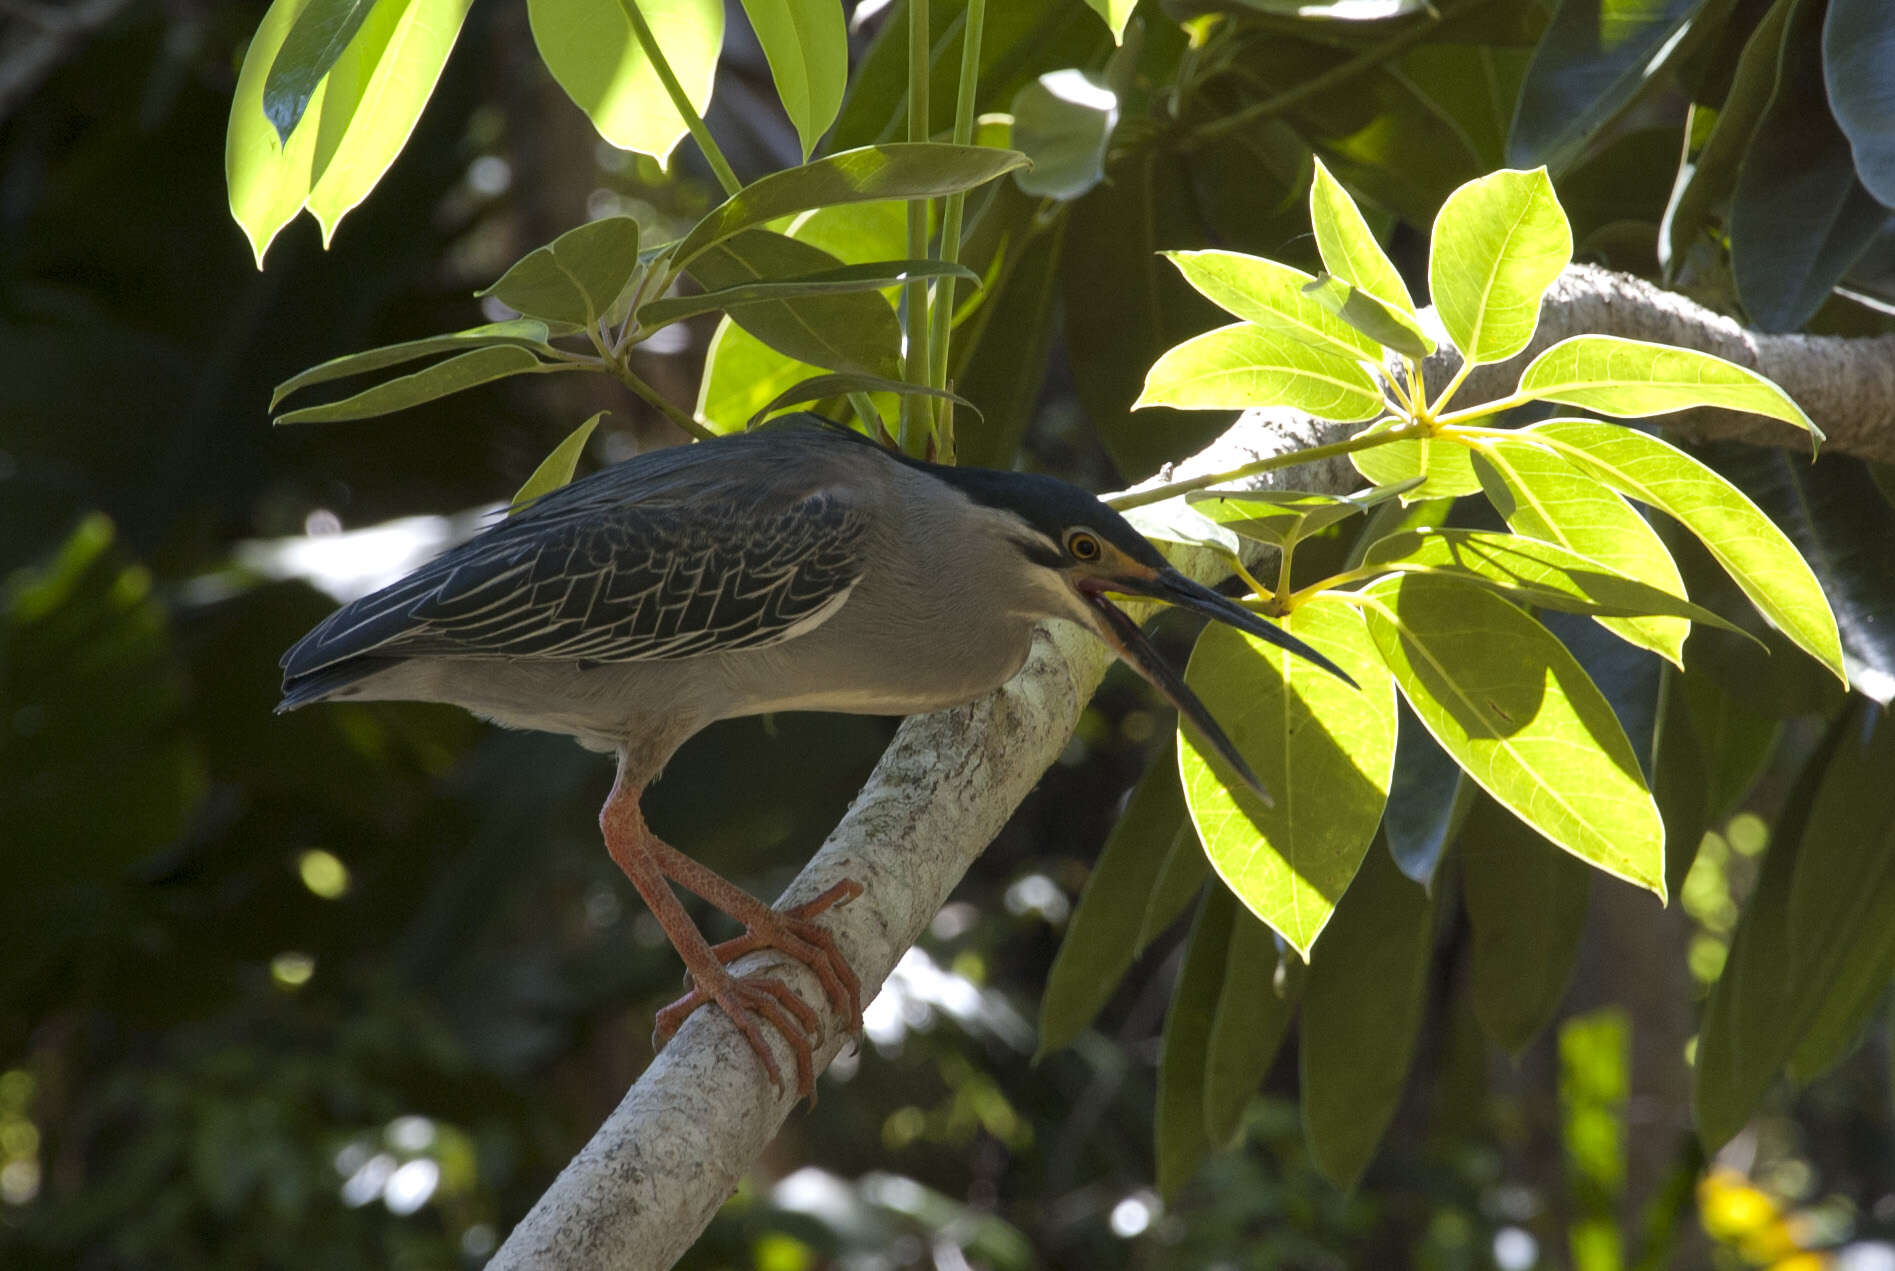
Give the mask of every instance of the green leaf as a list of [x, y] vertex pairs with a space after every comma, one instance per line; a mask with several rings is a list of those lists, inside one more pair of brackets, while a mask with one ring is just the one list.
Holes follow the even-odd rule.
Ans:
[[1563, 168], [1612, 119], [1651, 88], [1682, 31], [1702, 5], [1704, 0], [1563, 0], [1535, 51], [1524, 82], [1508, 148], [1511, 165], [1524, 168], [1544, 163]]
[[1184, 842], [1192, 854], [1201, 858], [1192, 834], [1169, 746], [1152, 761], [1135, 787], [1101, 851], [1070, 918], [1042, 994], [1036, 1061], [1066, 1046], [1088, 1026], [1113, 993], [1143, 945], [1137, 938], [1166, 862], [1176, 844]]
[[850, 203], [937, 197], [977, 187], [1027, 163], [1025, 156], [1013, 151], [938, 143], [903, 143], [849, 150], [760, 178], [703, 217], [676, 247], [672, 260], [684, 267], [710, 247], [746, 229], [801, 211]]
[[[375, 0], [310, 0], [295, 20], [270, 66], [262, 91], [262, 109], [281, 141], [285, 144], [303, 116], [313, 94], [375, 6]], [[391, 10], [399, 7], [397, 0], [382, 6]]]
[[1856, 171], [1850, 140], [1836, 122], [1824, 84], [1825, 62], [1821, 31], [1827, 6], [1824, 0], [1798, 0], [1787, 20], [1772, 94], [1750, 138], [1732, 195], [1728, 222], [1731, 273], [1750, 325], [1768, 332], [1795, 331], [1811, 318], [1883, 227], [1890, 213], [1864, 187]]
[[1146, 539], [1204, 548], [1216, 552], [1234, 564], [1241, 561], [1241, 545], [1235, 533], [1191, 506], [1180, 496], [1128, 509], [1124, 516]]
[[1418, 322], [1333, 274], [1325, 273], [1302, 287], [1303, 292], [1348, 327], [1378, 346], [1384, 346], [1405, 357], [1419, 360], [1435, 352], [1436, 344], [1421, 328]]
[[1174, 1199], [1214, 1146], [1207, 1137], [1204, 1104], [1205, 1060], [1226, 963], [1229, 937], [1236, 915], [1236, 904], [1222, 888], [1211, 888], [1192, 927], [1183, 965], [1167, 1016], [1159, 1062], [1155, 1129], [1158, 1190], [1168, 1200]]
[[1403, 695], [1436, 740], [1490, 795], [1557, 845], [1606, 872], [1664, 896], [1662, 823], [1631, 746], [1605, 698], [1559, 641], [1518, 608], [1483, 588], [1432, 575], [1407, 575], [1378, 582], [1360, 593], [1368, 626]]
[[[1687, 593], [1674, 561], [1656, 531], [1618, 495], [1559, 456], [1533, 444], [1502, 435], [1475, 452], [1473, 465], [1490, 502], [1516, 533], [1563, 546], [1616, 572], [1682, 599]], [[1690, 633], [1689, 624], [1676, 618], [1601, 619], [1608, 630], [1641, 647], [1651, 649], [1676, 665], [1682, 665], [1683, 646]]]
[[[1470, 447], [1449, 438], [1394, 441], [1351, 453], [1349, 459], [1358, 472], [1376, 486], [1403, 485], [1402, 503], [1411, 504], [1434, 499], [1453, 498], [1480, 491], [1480, 482], [1472, 466]], [[1396, 421], [1371, 426], [1366, 432], [1382, 431]]]
[[1895, 99], [1895, 26], [1889, 22], [1886, 6], [1878, 0], [1829, 0], [1822, 33], [1822, 66], [1829, 104], [1851, 147], [1855, 171], [1870, 193], [1884, 206], [1895, 206], [1895, 132], [1889, 127], [1888, 104]]
[[1394, 498], [1419, 485], [1419, 480], [1365, 490], [1349, 497], [1288, 490], [1192, 491], [1184, 499], [1193, 509], [1237, 533], [1280, 547], [1297, 542]]
[[[1040, 397], [1053, 339], [1059, 328], [1055, 307], [1060, 295], [1059, 274], [1064, 257], [1065, 218], [1040, 233], [1023, 195], [1013, 191], [1021, 202], [1000, 211], [998, 195], [975, 224], [966, 249], [971, 260], [988, 233], [1000, 240], [993, 253], [1001, 272], [969, 321], [955, 330], [950, 379], [969, 400], [982, 404], [985, 422], [977, 429], [957, 420], [955, 443], [959, 463], [1010, 469]], [[1000, 229], [1002, 220], [1013, 220], [1013, 225]]]
[[1400, 1102], [1424, 1010], [1434, 925], [1433, 904], [1426, 892], [1402, 876], [1386, 852], [1370, 852], [1343, 902], [1320, 956], [1311, 963], [1306, 982], [1300, 1037], [1299, 1071], [1305, 1131], [1316, 1168], [1337, 1187], [1351, 1188], [1367, 1167]]
[[1214, 1149], [1230, 1145], [1240, 1131], [1243, 1112], [1268, 1073], [1293, 1021], [1302, 986], [1304, 964], [1293, 958], [1281, 957], [1270, 928], [1239, 911], [1233, 919], [1225, 968], [1206, 1049], [1203, 1100], [1206, 1137]]
[[1394, 756], [1396, 721], [1394, 692], [1357, 611], [1339, 599], [1318, 595], [1280, 620], [1285, 630], [1329, 655], [1364, 687], [1359, 691], [1277, 647], [1218, 624], [1205, 628], [1186, 671], [1186, 683], [1202, 697], [1219, 703], [1219, 718], [1234, 744], [1276, 799], [1269, 808], [1185, 727], [1179, 757], [1187, 805], [1212, 867], [1243, 903], [1306, 959], [1367, 851], [1384, 811]]
[[1652, 506], [1679, 521], [1699, 539], [1771, 624], [1847, 683], [1835, 619], [1815, 577], [1791, 543], [1747, 497], [1714, 472], [1662, 440], [1636, 431], [1588, 420], [1553, 420], [1527, 429], [1522, 435], [1548, 443], [1571, 463], [1624, 494]]
[[[271, 241], [305, 204], [314, 176], [312, 165], [319, 129], [301, 129], [283, 142], [262, 109], [265, 78], [286, 37], [309, 0], [274, 0], [247, 47], [232, 99], [225, 145], [225, 168], [230, 211], [249, 241], [259, 270]], [[316, 105], [325, 88], [318, 82], [310, 100]]]
[[1445, 202], [1434, 224], [1429, 269], [1431, 294], [1440, 320], [1465, 358], [1477, 365], [1506, 361], [1526, 348], [1537, 326], [1542, 296], [1572, 260], [1572, 232], [1544, 167], [1527, 172], [1501, 170], [1460, 187]]
[[353, 375], [365, 373], [435, 354], [488, 345], [515, 345], [548, 355], [553, 351], [546, 341], [549, 333], [546, 323], [531, 319], [515, 319], [479, 326], [458, 332], [423, 338], [346, 355], [326, 361], [303, 371], [278, 385], [273, 392], [270, 404], [271, 411], [286, 397], [303, 388]]
[[1463, 896], [1473, 934], [1471, 969], [1474, 1010], [1485, 1032], [1512, 1055], [1519, 1056], [1549, 1022], [1565, 993], [1583, 932], [1592, 874], [1580, 861], [1554, 847], [1493, 800], [1482, 797], [1469, 814], [1459, 845]]
[[1087, 5], [1097, 13], [1105, 22], [1111, 33], [1115, 43], [1122, 43], [1124, 30], [1136, 6], [1136, 0], [1086, 0]]
[[[901, 329], [894, 311], [878, 289], [857, 287], [845, 291], [795, 300], [768, 300], [739, 305], [730, 312], [731, 320], [784, 356], [825, 369], [892, 378], [900, 376]], [[818, 247], [768, 230], [749, 230], [709, 248], [692, 263], [691, 271], [704, 286], [714, 289], [747, 287], [778, 278], [829, 274], [860, 267], [844, 266], [834, 255]]]
[[808, 378], [786, 390], [756, 412], [745, 424], [746, 429], [756, 427], [766, 416], [790, 406], [815, 402], [859, 392], [922, 396], [951, 401], [967, 408], [977, 416], [981, 413], [972, 403], [952, 392], [906, 381], [859, 374], [831, 373]]
[[319, 111], [320, 130], [313, 159], [314, 177], [306, 205], [321, 227], [326, 247], [343, 217], [367, 198], [409, 139], [452, 51], [473, 0], [380, 0], [328, 73]]
[[[639, 324], [649, 330], [707, 313], [731, 311], [768, 302], [798, 300], [813, 297], [881, 291], [910, 278], [952, 277], [979, 284], [979, 276], [963, 266], [934, 259], [882, 261], [856, 265], [845, 265], [789, 276], [769, 276], [758, 281], [725, 285], [696, 295], [653, 300], [638, 308]], [[752, 230], [700, 257], [692, 272], [699, 272], [707, 259], [735, 243], [741, 243], [750, 235], [768, 232]]]
[[536, 371], [545, 365], [530, 350], [515, 346], [490, 346], [459, 354], [411, 374], [387, 381], [337, 402], [294, 410], [279, 417], [276, 423], [333, 422], [358, 419], [386, 414], [509, 376]]
[[848, 73], [848, 41], [843, 9], [839, 0], [743, 0], [744, 10], [764, 52], [785, 111], [797, 130], [805, 162], [840, 110]]
[[1567, 338], [1545, 350], [1522, 373], [1518, 392], [1534, 398], [1577, 406], [1620, 418], [1640, 418], [1705, 406], [1763, 415], [1802, 428], [1819, 440], [1821, 433], [1784, 390], [1762, 375], [1718, 357], [1698, 351], [1595, 333]]
[[621, 297], [639, 274], [639, 237], [636, 219], [620, 215], [596, 220], [572, 229], [515, 262], [493, 285], [478, 294], [491, 295], [526, 316], [588, 328], [611, 316]]
[[1382, 249], [1352, 199], [1320, 161], [1316, 160], [1310, 194], [1311, 221], [1323, 264], [1330, 273], [1379, 300], [1384, 306], [1411, 318], [1416, 316], [1415, 306], [1395, 266]]
[[508, 514], [516, 513], [541, 497], [571, 482], [577, 464], [591, 435], [600, 421], [609, 412], [601, 411], [587, 419], [558, 444], [536, 468], [515, 494], [509, 505]]
[[1015, 182], [1029, 195], [1060, 200], [1075, 200], [1103, 180], [1107, 150], [1119, 117], [1118, 97], [1101, 76], [1077, 68], [1049, 72], [1021, 88], [1012, 100], [1013, 144], [1031, 160], [1031, 166], [1015, 173]]
[[1380, 390], [1368, 372], [1353, 358], [1301, 342], [1248, 323], [1238, 323], [1201, 334], [1165, 352], [1148, 371], [1144, 389], [1133, 407], [1170, 406], [1186, 409], [1244, 409], [1256, 406], [1287, 406], [1327, 419], [1347, 422], [1372, 419], [1384, 406]]
[[[1187, 814], [1165, 852], [1134, 941], [1135, 954], [1146, 948], [1172, 925], [1194, 896], [1202, 889], [1212, 870]], [[1183, 797], [1181, 787], [1178, 793], [1181, 805]], [[1175, 787], [1175, 765], [1172, 765]]]
[[1381, 348], [1375, 339], [1340, 318], [1337, 312], [1304, 290], [1315, 280], [1305, 272], [1268, 259], [1222, 250], [1162, 252], [1193, 288], [1232, 315], [1263, 328], [1346, 356], [1380, 362]]
[[1409, 531], [1380, 539], [1366, 554], [1364, 565], [1397, 572], [1452, 575], [1480, 582], [1524, 605], [1565, 612], [1612, 616], [1664, 614], [1735, 631], [1735, 627], [1720, 616], [1667, 591], [1619, 573], [1597, 561], [1550, 543], [1510, 534], [1454, 529]]
[[[621, 0], [528, 0], [527, 11], [534, 41], [545, 64], [567, 95], [588, 115], [600, 136], [616, 147], [653, 156], [662, 166], [689, 129], [636, 39]], [[724, 32], [724, 0], [638, 0], [639, 8], [692, 107], [701, 116], [709, 105]]]

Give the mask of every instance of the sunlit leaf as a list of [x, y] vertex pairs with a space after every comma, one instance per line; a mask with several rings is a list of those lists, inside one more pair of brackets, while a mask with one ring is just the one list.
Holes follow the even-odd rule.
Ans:
[[[1471, 452], [1466, 445], [1444, 437], [1396, 441], [1352, 452], [1349, 457], [1354, 468], [1376, 486], [1403, 486], [1402, 503], [1411, 504], [1433, 499], [1452, 498], [1480, 491], [1481, 485], [1471, 463]], [[1381, 431], [1390, 425], [1377, 424], [1365, 432]]]
[[1538, 399], [1564, 403], [1623, 418], [1638, 418], [1703, 406], [1748, 412], [1784, 421], [1821, 437], [1811, 420], [1784, 390], [1762, 375], [1715, 356], [1694, 350], [1592, 333], [1564, 339], [1537, 356], [1521, 375], [1519, 392]]
[[1395, 267], [1377, 241], [1352, 199], [1318, 159], [1310, 194], [1311, 223], [1326, 270], [1374, 297], [1386, 306], [1412, 317], [1415, 313], [1414, 304]]
[[1432, 575], [1407, 575], [1378, 582], [1361, 593], [1368, 626], [1403, 695], [1436, 740], [1490, 795], [1557, 845], [1617, 877], [1664, 895], [1662, 822], [1640, 772], [1638, 759], [1606, 700], [1559, 641], [1518, 608], [1483, 588]]
[[1540, 423], [1522, 434], [1550, 445], [1571, 463], [1629, 497], [1647, 503], [1679, 521], [1696, 536], [1770, 622], [1846, 683], [1836, 620], [1812, 572], [1785, 535], [1741, 492], [1702, 464], [1662, 440], [1634, 430], [1589, 420], [1575, 419]]
[[1192, 338], [1164, 353], [1147, 373], [1145, 387], [1133, 407], [1170, 406], [1185, 409], [1244, 409], [1256, 406], [1286, 406], [1340, 422], [1372, 419], [1383, 407], [1381, 392], [1368, 372], [1351, 357], [1297, 341], [1249, 323], [1237, 323]]
[[[225, 144], [225, 168], [230, 211], [249, 241], [258, 267], [275, 235], [294, 218], [305, 202], [315, 175], [312, 167], [318, 129], [300, 129], [284, 143], [263, 110], [262, 99], [265, 78], [290, 29], [309, 0], [273, 0], [247, 47], [232, 99]], [[325, 86], [317, 84], [310, 101], [317, 104]]]
[[1536, 329], [1542, 296], [1572, 260], [1572, 232], [1544, 167], [1530, 172], [1502, 171], [1485, 176], [1456, 190], [1444, 204], [1434, 223], [1429, 270], [1431, 294], [1439, 317], [1465, 358], [1477, 365], [1505, 361], [1525, 349]]
[[1420, 359], [1434, 353], [1436, 342], [1420, 327], [1419, 322], [1400, 309], [1386, 304], [1371, 294], [1329, 272], [1304, 285], [1302, 292], [1349, 328], [1376, 346], [1386, 348], [1411, 359]]
[[[567, 95], [588, 115], [600, 136], [616, 147], [653, 156], [662, 166], [689, 129], [637, 41], [621, 0], [528, 0], [527, 11], [534, 41], [545, 64]], [[638, 0], [639, 8], [692, 107], [701, 116], [709, 105], [724, 32], [724, 0]]]
[[1359, 691], [1286, 651], [1224, 626], [1212, 625], [1200, 635], [1185, 680], [1205, 700], [1218, 702], [1218, 720], [1276, 801], [1270, 807], [1234, 776], [1220, 757], [1183, 728], [1180, 768], [1191, 815], [1214, 869], [1240, 900], [1306, 958], [1367, 851], [1386, 802], [1395, 746], [1395, 695], [1358, 612], [1338, 599], [1317, 596], [1280, 620], [1286, 630], [1334, 659], [1363, 687]]
[[743, 0], [743, 8], [764, 52], [784, 109], [797, 131], [804, 161], [835, 119], [842, 103], [848, 70], [848, 40], [841, 0]]

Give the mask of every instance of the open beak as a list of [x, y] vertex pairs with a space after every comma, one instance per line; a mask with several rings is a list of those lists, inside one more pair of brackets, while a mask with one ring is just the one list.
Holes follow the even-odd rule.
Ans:
[[[1159, 654], [1136, 623], [1098, 591], [1082, 587], [1081, 594], [1100, 619], [1099, 632], [1117, 653], [1164, 695], [1269, 806], [1274, 801], [1204, 705]], [[1148, 578], [1122, 577], [1110, 579], [1109, 586], [1124, 593], [1150, 596], [1200, 613], [1299, 655], [1355, 687], [1353, 679], [1324, 655], [1244, 607], [1168, 568]]]

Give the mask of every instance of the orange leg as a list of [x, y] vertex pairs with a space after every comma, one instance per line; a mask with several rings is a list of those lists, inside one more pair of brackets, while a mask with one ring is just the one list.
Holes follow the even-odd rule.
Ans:
[[[829, 934], [811, 920], [820, 913], [861, 893], [861, 886], [847, 879], [807, 904], [780, 913], [654, 836], [645, 825], [637, 803], [643, 789], [628, 785], [620, 776], [599, 817], [608, 852], [637, 889], [683, 961], [694, 987], [689, 995], [658, 1013], [655, 1037], [661, 1046], [697, 1007], [714, 1001], [740, 1030], [774, 1084], [782, 1085], [781, 1072], [761, 1032], [760, 1021], [769, 1023], [786, 1039], [796, 1059], [798, 1095], [813, 1094], [813, 1050], [821, 1036], [821, 1018], [780, 980], [763, 974], [736, 978], [725, 967], [736, 958], [761, 949], [775, 949], [804, 964], [815, 974], [833, 1008], [848, 1018], [852, 1030], [860, 1026], [859, 982]], [[668, 884], [674, 882], [745, 925], [745, 934], [712, 948], [696, 928]]]

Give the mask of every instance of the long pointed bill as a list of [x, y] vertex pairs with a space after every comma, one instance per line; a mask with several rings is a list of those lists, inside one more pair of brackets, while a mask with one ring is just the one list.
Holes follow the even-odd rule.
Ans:
[[[1273, 806], [1272, 798], [1204, 705], [1159, 654], [1134, 621], [1098, 592], [1084, 591], [1084, 597], [1100, 618], [1100, 633], [1117, 653], [1162, 693], [1266, 803]], [[1198, 612], [1292, 652], [1355, 686], [1353, 679], [1324, 655], [1238, 604], [1168, 568], [1150, 579], [1114, 578], [1113, 587], [1124, 592], [1151, 596]]]

